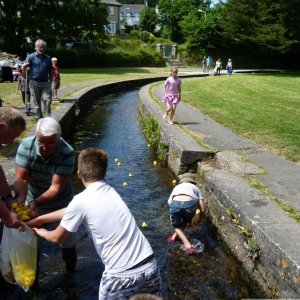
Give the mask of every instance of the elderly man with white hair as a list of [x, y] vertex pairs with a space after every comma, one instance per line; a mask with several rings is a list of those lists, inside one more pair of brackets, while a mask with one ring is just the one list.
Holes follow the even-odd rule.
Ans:
[[[70, 179], [75, 167], [75, 153], [73, 149], [61, 136], [61, 126], [54, 118], [50, 117], [40, 118], [36, 125], [36, 135], [23, 139], [17, 151], [16, 160], [17, 167], [14, 185], [14, 189], [19, 203], [26, 200], [32, 212], [42, 214], [48, 213], [66, 207], [72, 199], [74, 194]], [[75, 244], [76, 246], [76, 233], [70, 235], [68, 239], [60, 245], [62, 248], [63, 258], [66, 264], [66, 270], [69, 272], [74, 272], [77, 258]]]
[[35, 42], [35, 52], [30, 54], [26, 59], [26, 63], [22, 64], [22, 68], [26, 70], [29, 66], [29, 87], [32, 98], [33, 98], [36, 111], [36, 118], [38, 119], [43, 117], [43, 111], [47, 117], [51, 115], [52, 89], [52, 65], [51, 58], [45, 54], [46, 46], [46, 42], [40, 39]]

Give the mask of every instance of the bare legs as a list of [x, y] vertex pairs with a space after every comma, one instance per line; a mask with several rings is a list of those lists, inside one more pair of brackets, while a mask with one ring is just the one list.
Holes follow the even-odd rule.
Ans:
[[171, 105], [173, 106], [167, 106], [167, 108], [163, 117], [163, 119], [166, 119], [167, 115], [169, 118], [169, 124], [174, 124], [172, 120], [174, 116], [176, 109], [176, 104]]
[[184, 232], [184, 230], [186, 226], [186, 224], [184, 224], [182, 228], [175, 228], [175, 232], [173, 233], [171, 237], [173, 241], [175, 241], [179, 238], [183, 243], [185, 247], [185, 248], [189, 248], [192, 247], [192, 246]]

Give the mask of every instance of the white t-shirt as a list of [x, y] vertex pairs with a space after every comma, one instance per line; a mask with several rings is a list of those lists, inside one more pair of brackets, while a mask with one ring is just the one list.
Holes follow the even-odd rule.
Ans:
[[195, 184], [188, 182], [183, 182], [174, 187], [174, 188], [168, 199], [168, 204], [170, 205], [173, 199], [176, 195], [187, 195], [189, 196], [199, 203], [199, 200], [203, 198], [199, 189]]
[[70, 232], [76, 232], [82, 222], [90, 233], [97, 251], [104, 265], [107, 272], [122, 272], [132, 267], [151, 255], [153, 251], [149, 243], [138, 227], [129, 209], [114, 188], [102, 181], [98, 181], [91, 184], [82, 192], [74, 197], [67, 208], [60, 225]]

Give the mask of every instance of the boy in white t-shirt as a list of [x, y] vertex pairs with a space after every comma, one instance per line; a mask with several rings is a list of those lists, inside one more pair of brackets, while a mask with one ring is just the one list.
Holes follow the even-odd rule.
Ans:
[[43, 224], [61, 219], [60, 225], [52, 232], [42, 228], [33, 228], [38, 235], [53, 243], [60, 243], [66, 239], [70, 232], [76, 232], [82, 222], [91, 235], [97, 252], [105, 266], [100, 285], [99, 294], [99, 299], [127, 299], [134, 294], [147, 293], [159, 296], [161, 292], [161, 276], [151, 246], [138, 227], [130, 211], [117, 192], [104, 181], [108, 159], [105, 152], [97, 148], [92, 147], [82, 150], [78, 159], [78, 175], [86, 189], [74, 197], [67, 208], [48, 214], [40, 216], [28, 223], [33, 227], [39, 227]]

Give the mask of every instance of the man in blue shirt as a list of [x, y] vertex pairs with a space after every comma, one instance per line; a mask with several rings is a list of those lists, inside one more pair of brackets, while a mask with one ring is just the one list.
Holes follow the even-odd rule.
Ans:
[[[27, 62], [21, 67], [27, 69], [25, 68], [29, 67], [29, 87], [32, 98], [33, 98], [36, 111], [36, 118], [38, 119], [43, 117], [43, 112], [48, 116], [52, 115], [51, 114], [52, 90], [51, 91], [52, 79], [52, 65], [51, 58], [45, 54], [46, 46], [46, 42], [40, 39], [35, 42], [35, 48], [36, 52], [30, 54], [27, 58]], [[43, 102], [43, 111], [41, 106]]]
[[[75, 165], [75, 153], [73, 149], [61, 136], [61, 128], [58, 122], [53, 118], [50, 117], [40, 118], [36, 126], [36, 135], [23, 139], [17, 151], [16, 160], [17, 165], [14, 186], [16, 197], [19, 203], [27, 201], [32, 214], [38, 213], [43, 214], [58, 210], [66, 207], [73, 198], [74, 192], [71, 184], [70, 177], [73, 173]], [[77, 258], [75, 246], [76, 244], [76, 233], [74, 233], [61, 245], [67, 271], [74, 272]]]

